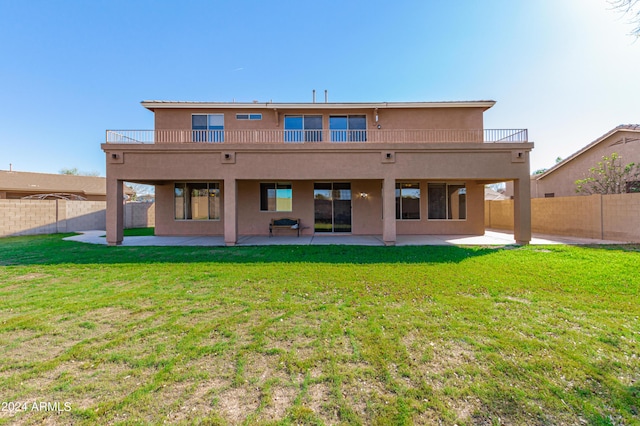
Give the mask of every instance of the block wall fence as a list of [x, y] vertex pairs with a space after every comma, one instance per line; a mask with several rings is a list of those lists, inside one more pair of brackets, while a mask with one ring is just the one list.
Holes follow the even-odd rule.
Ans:
[[[543, 234], [614, 240], [625, 242], [640, 242], [640, 194], [620, 194], [618, 195], [600, 195], [547, 198], [536, 198], [531, 200], [532, 232]], [[106, 201], [32, 200], [0, 200], [0, 237], [9, 236], [45, 234], [101, 229], [105, 229], [106, 219]], [[485, 201], [485, 228], [513, 230], [513, 200]], [[125, 203], [124, 216], [125, 228], [151, 227], [155, 225], [155, 203]]]
[[[24, 200], [0, 199], [0, 237], [11, 236], [46, 234], [72, 232], [90, 230], [104, 230], [106, 226], [106, 201], [37, 200]], [[155, 225], [155, 204], [133, 202], [124, 204], [125, 228], [149, 227]]]
[[[532, 233], [612, 240], [623, 242], [640, 242], [640, 193], [627, 194], [579, 196], [548, 198], [535, 198], [531, 200]], [[508, 230], [513, 230], [513, 200], [496, 200], [494, 201], [485, 201], [485, 227], [490, 228]]]

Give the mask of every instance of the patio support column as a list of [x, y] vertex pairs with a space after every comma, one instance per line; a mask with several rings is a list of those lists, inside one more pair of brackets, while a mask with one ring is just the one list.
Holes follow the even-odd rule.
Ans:
[[114, 246], [121, 245], [123, 240], [124, 214], [123, 181], [118, 179], [108, 178], [107, 179], [106, 222], [106, 241], [109, 246]]
[[383, 241], [386, 246], [391, 246], [396, 244], [396, 222], [395, 199], [395, 179], [391, 177], [386, 177], [383, 182]]
[[531, 239], [531, 205], [530, 182], [529, 175], [523, 178], [514, 180], [514, 236], [516, 244], [523, 245], [529, 244]]
[[237, 182], [235, 178], [225, 178], [224, 181], [223, 195], [224, 205], [224, 238], [226, 246], [235, 246], [237, 242]]

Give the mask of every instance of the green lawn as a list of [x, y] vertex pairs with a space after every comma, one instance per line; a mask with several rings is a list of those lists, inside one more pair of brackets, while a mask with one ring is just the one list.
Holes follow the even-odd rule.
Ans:
[[[0, 239], [0, 401], [4, 403], [0, 424], [163, 424], [372, 424], [545, 425], [570, 424], [616, 425], [640, 424], [640, 246], [595, 247], [537, 246], [515, 248], [294, 246], [214, 248], [210, 247], [108, 247], [61, 241], [62, 235]], [[16, 412], [7, 412], [10, 402], [27, 402]], [[40, 410], [43, 402], [62, 413]]]

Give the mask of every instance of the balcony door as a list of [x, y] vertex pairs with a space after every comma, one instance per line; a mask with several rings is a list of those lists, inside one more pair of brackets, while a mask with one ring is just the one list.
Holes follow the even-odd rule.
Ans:
[[351, 233], [351, 194], [350, 183], [318, 182], [314, 184], [314, 200], [315, 222], [314, 228], [315, 232]]

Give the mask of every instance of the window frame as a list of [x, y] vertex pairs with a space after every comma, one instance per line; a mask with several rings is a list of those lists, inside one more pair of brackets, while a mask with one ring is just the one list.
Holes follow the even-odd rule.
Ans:
[[[174, 200], [173, 204], [174, 208], [174, 221], [186, 222], [221, 221], [222, 200], [222, 187], [221, 182], [217, 181], [205, 182], [190, 182], [184, 181], [182, 182], [174, 182], [174, 189], [173, 196]], [[189, 185], [206, 185], [207, 201], [207, 218], [200, 218], [186, 217], [189, 216], [193, 216], [191, 211], [193, 208], [192, 191], [198, 188], [190, 188]], [[178, 185], [183, 185], [180, 189], [184, 190], [182, 197], [183, 198], [182, 205], [182, 218], [177, 218], [177, 193]], [[214, 208], [218, 213], [217, 217], [212, 217], [211, 198], [216, 198], [216, 205]], [[189, 196], [189, 200], [187, 203], [187, 194]]]
[[[465, 182], [427, 182], [427, 221], [457, 221], [462, 222], [468, 220], [467, 183]], [[431, 211], [432, 196], [431, 189], [432, 185], [444, 185], [444, 192], [445, 196], [444, 203], [445, 210], [444, 213], [444, 218], [431, 218], [432, 209]], [[462, 187], [458, 189], [464, 189], [464, 193], [459, 193], [459, 196], [464, 194], [464, 218], [448, 218], [451, 214], [451, 194], [450, 187]]]
[[[224, 135], [225, 131], [224, 118], [224, 113], [217, 113], [213, 114], [203, 113], [191, 113], [191, 122], [192, 140], [195, 142], [218, 143], [223, 143], [225, 138]], [[206, 128], [194, 128], [194, 116], [202, 116], [206, 117]], [[211, 126], [211, 117], [215, 117], [222, 117], [222, 126]]]
[[[396, 193], [395, 197], [396, 207], [396, 220], [405, 221], [412, 221], [421, 220], [422, 189], [419, 181], [415, 181], [411, 182], [407, 181], [396, 182], [395, 189]], [[403, 199], [409, 197], [403, 197], [403, 189], [411, 190], [415, 190], [417, 186], [418, 195], [417, 199], [418, 201], [418, 206], [417, 217], [403, 217], [405, 216], [403, 207], [404, 203]], [[408, 186], [403, 187], [403, 185], [412, 185]]]
[[247, 121], [255, 121], [262, 120], [262, 113], [237, 113], [236, 116], [236, 120]]
[[[311, 115], [297, 114], [293, 114], [289, 115], [285, 115], [283, 121], [284, 141], [288, 143], [320, 142], [324, 141], [323, 140], [324, 119], [323, 115], [309, 114]], [[287, 123], [288, 119], [292, 119], [295, 118], [301, 118], [301, 128], [297, 128], [287, 129]], [[320, 126], [319, 128], [307, 127], [305, 123], [306, 119], [319, 119]]]
[[[259, 199], [260, 203], [259, 208], [260, 212], [293, 212], [293, 184], [290, 182], [260, 182], [259, 189]], [[290, 198], [290, 209], [287, 210], [278, 208], [278, 190], [283, 191], [289, 191], [290, 193], [289, 200]], [[270, 208], [269, 198], [273, 198], [273, 209]], [[274, 190], [274, 197], [269, 197], [269, 190]]]
[[[329, 129], [331, 142], [367, 142], [367, 114], [348, 114], [346, 115], [329, 115]], [[342, 118], [346, 119], [346, 128], [332, 128], [332, 119], [337, 119]], [[350, 126], [352, 118], [364, 119], [364, 128], [353, 128]]]

